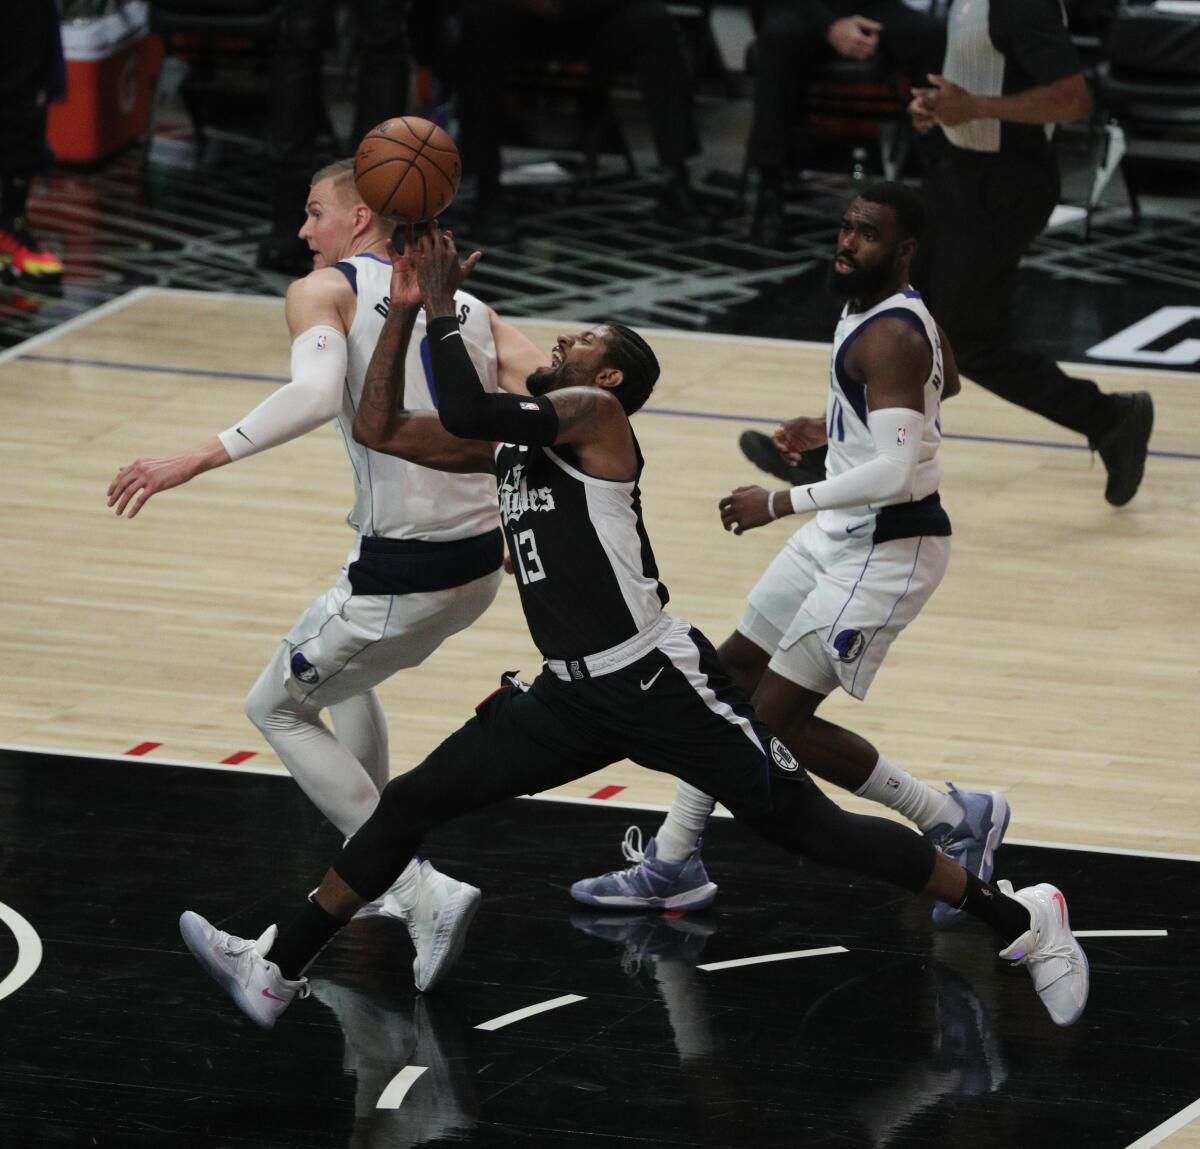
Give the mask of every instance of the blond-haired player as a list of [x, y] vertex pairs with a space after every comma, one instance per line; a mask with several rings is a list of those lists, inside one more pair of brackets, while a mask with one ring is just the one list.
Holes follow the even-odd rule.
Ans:
[[[369, 450], [355, 442], [350, 430], [376, 343], [388, 314], [391, 264], [386, 251], [395, 223], [375, 215], [357, 194], [350, 159], [318, 170], [309, 189], [300, 236], [313, 252], [314, 271], [289, 286], [285, 313], [291, 337], [291, 380], [227, 429], [186, 451], [171, 456], [139, 459], [121, 469], [108, 489], [108, 504], [132, 519], [153, 495], [187, 482], [199, 474], [262, 452], [335, 420], [346, 446], [357, 496], [348, 520], [358, 533], [339, 580], [301, 615], [245, 699], [245, 711], [310, 798], [343, 835], [353, 835], [371, 814], [389, 775], [387, 724], [374, 687], [397, 671], [423, 662], [447, 637], [471, 625], [491, 605], [501, 580], [503, 551], [493, 478], [477, 474], [447, 474]], [[524, 391], [524, 379], [543, 359], [534, 345], [474, 296], [462, 291], [455, 296], [459, 329], [485, 387]], [[415, 860], [376, 907], [406, 921], [411, 933], [472, 913], [480, 892]], [[416, 409], [435, 409], [437, 401], [419, 314], [405, 361], [406, 403]], [[427, 989], [438, 972], [416, 966], [416, 986]], [[332, 731], [320, 715], [328, 708]]]

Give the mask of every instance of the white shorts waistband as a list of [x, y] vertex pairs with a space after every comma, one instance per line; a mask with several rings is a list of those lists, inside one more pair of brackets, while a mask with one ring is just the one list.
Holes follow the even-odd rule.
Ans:
[[546, 659], [543, 665], [563, 681], [574, 681], [601, 676], [615, 672], [635, 662], [657, 646], [678, 619], [663, 611], [655, 621], [642, 631], [625, 642], [601, 652], [577, 659], [566, 660]]

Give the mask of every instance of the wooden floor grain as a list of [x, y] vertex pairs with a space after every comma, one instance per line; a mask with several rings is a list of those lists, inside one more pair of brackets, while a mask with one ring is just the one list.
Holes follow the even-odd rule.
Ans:
[[[105, 506], [105, 488], [119, 466], [141, 455], [169, 454], [231, 424], [289, 370], [281, 302], [157, 290], [137, 293], [127, 304], [0, 364], [2, 582], [6, 689], [0, 697], [0, 742], [119, 754], [148, 741], [162, 744], [149, 755], [213, 763], [244, 750], [253, 766], [276, 762], [241, 712], [241, 700], [297, 614], [333, 581], [354, 537], [342, 520], [352, 500], [349, 471], [336, 432], [324, 430], [156, 497], [134, 522], [117, 519]], [[894, 647], [865, 704], [836, 695], [822, 712], [871, 738], [889, 757], [929, 780], [1002, 788], [1013, 807], [1012, 837], [1196, 853], [1200, 802], [1192, 765], [1200, 742], [1200, 512], [1200, 379], [1179, 373], [1124, 374], [1106, 370], [1099, 380], [1108, 389], [1148, 388], [1158, 406], [1154, 450], [1142, 491], [1129, 507], [1115, 511], [1103, 501], [1104, 468], [1073, 437], [969, 384], [944, 410], [946, 476], [941, 490], [956, 531], [949, 575], [922, 615]], [[661, 383], [635, 426], [648, 460], [643, 482], [646, 520], [675, 609], [720, 642], [740, 618], [746, 593], [796, 521], [736, 537], [720, 530], [716, 500], [733, 486], [758, 479], [735, 445], [742, 427], [823, 408], [829, 350], [817, 345], [663, 333], [651, 337], [664, 366]], [[538, 668], [510, 582], [480, 624], [449, 641], [420, 671], [398, 675], [380, 691], [391, 724], [394, 771], [409, 768], [458, 724], [506, 668]], [[622, 763], [562, 789], [586, 797], [605, 784], [624, 787], [617, 800], [665, 804], [672, 785], [661, 777]], [[544, 322], [520, 323], [546, 342], [557, 330]]]

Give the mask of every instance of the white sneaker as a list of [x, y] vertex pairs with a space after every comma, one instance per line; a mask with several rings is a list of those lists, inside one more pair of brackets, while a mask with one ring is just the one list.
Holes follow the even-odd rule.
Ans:
[[447, 975], [461, 953], [469, 926], [477, 909], [481, 896], [480, 889], [440, 873], [428, 861], [421, 861], [419, 869], [416, 903], [404, 908], [384, 895], [384, 913], [403, 919], [417, 951], [413, 966], [415, 987], [422, 992], [430, 990]]
[[1086, 1006], [1089, 990], [1089, 966], [1085, 953], [1070, 929], [1066, 902], [1061, 892], [1050, 883], [1040, 883], [1014, 892], [1010, 882], [1001, 879], [996, 885], [1002, 892], [1022, 903], [1030, 911], [1031, 927], [998, 955], [1013, 964], [1027, 966], [1037, 992], [1053, 1021], [1060, 1026], [1068, 1026], [1077, 1021]]
[[187, 910], [180, 917], [180, 929], [183, 939], [191, 952], [248, 1017], [263, 1028], [272, 1028], [278, 1017], [296, 996], [308, 997], [309, 989], [306, 977], [293, 981], [283, 977], [278, 966], [265, 959], [279, 931], [273, 924], [256, 940], [243, 939], [221, 931], [198, 914]]

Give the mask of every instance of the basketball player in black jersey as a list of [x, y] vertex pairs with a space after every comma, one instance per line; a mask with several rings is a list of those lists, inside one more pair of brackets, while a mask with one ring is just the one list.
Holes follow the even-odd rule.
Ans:
[[[639, 482], [643, 461], [629, 418], [647, 400], [660, 371], [653, 351], [634, 331], [609, 323], [558, 338], [547, 365], [528, 376], [528, 396], [485, 393], [458, 332], [453, 296], [478, 255], [460, 265], [451, 236], [435, 228], [393, 261], [392, 311], [370, 368], [354, 432], [367, 446], [445, 470], [493, 470], [498, 479], [501, 515], [528, 625], [546, 663], [530, 688], [511, 677], [417, 768], [390, 781], [372, 818], [353, 836], [295, 918], [279, 933], [273, 925], [255, 941], [231, 936], [189, 911], [180, 920], [188, 947], [250, 1017], [267, 1029], [294, 998], [308, 991], [304, 971], [332, 936], [397, 877], [430, 829], [460, 815], [511, 797], [552, 788], [625, 758], [684, 779], [713, 796], [760, 834], [794, 853], [883, 879], [956, 905], [991, 925], [1006, 943], [1000, 956], [1029, 968], [1037, 992], [1057, 1025], [1071, 1025], [1083, 1012], [1088, 992], [1088, 961], [1070, 931], [1063, 894], [1045, 882], [1021, 890], [981, 883], [911, 830], [890, 821], [844, 812], [819, 790], [792, 755], [756, 718], [699, 630], [664, 611], [667, 598], [642, 519]], [[439, 403], [437, 414], [404, 409], [403, 347], [423, 299]], [[448, 907], [419, 957], [428, 989], [448, 972], [462, 947], [469, 918]]]

